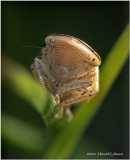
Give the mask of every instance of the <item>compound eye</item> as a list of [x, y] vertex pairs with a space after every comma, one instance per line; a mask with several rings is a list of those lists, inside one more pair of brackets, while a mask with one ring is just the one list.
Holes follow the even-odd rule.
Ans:
[[90, 65], [91, 64], [93, 66], [97, 66], [101, 65], [101, 60], [100, 60], [96, 57], [92, 58]]
[[91, 54], [90, 59], [90, 65], [95, 66], [97, 66], [101, 65], [101, 59], [99, 55], [95, 52]]

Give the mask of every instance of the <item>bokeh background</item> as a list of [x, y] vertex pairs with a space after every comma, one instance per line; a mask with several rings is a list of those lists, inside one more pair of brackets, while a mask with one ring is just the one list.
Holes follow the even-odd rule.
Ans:
[[[2, 52], [2, 56], [11, 58], [13, 60], [21, 64], [30, 72], [30, 66], [36, 56], [40, 55], [40, 47], [45, 46], [44, 39], [48, 34], [57, 33], [65, 34], [74, 36], [88, 43], [94, 50], [98, 52], [102, 59], [102, 63], [103, 63], [112, 47], [128, 23], [129, 2], [1, 2], [1, 14]], [[129, 93], [128, 80], [129, 70], [128, 59], [110, 91], [89, 127], [84, 134], [79, 143], [86, 143], [85, 139], [89, 140], [89, 144], [92, 148], [96, 146], [98, 151], [102, 148], [108, 148], [108, 151], [115, 152], [124, 153], [123, 158], [128, 158], [128, 146], [129, 114], [128, 93]], [[8, 114], [25, 122], [26, 123], [43, 128], [43, 122], [38, 112], [34, 109], [25, 101], [17, 95], [9, 88], [6, 85], [2, 84], [2, 105], [1, 112]], [[2, 158], [37, 158], [37, 156], [32, 156], [26, 152], [16, 147], [12, 142], [8, 144], [8, 141], [2, 140]], [[71, 158], [83, 158], [74, 152]], [[84, 150], [86, 149], [80, 146], [79, 150]], [[98, 146], [95, 144], [101, 144]]]

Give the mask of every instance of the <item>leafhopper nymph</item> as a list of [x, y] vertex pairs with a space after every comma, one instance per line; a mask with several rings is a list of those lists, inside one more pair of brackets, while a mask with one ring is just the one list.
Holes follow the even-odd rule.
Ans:
[[51, 94], [55, 97], [55, 105], [59, 104], [60, 106], [60, 113], [55, 117], [61, 118], [63, 113], [63, 110], [66, 109], [66, 113], [71, 117], [71, 113], [69, 109], [70, 105], [86, 100], [90, 100], [99, 90], [99, 66], [101, 63], [101, 59], [100, 57], [89, 45], [82, 41], [74, 37], [66, 35], [58, 34], [52, 34], [48, 36], [45, 39], [46, 46], [41, 50], [42, 55], [40, 57], [36, 57], [33, 64], [31, 65], [31, 69], [35, 78], [38, 79], [42, 86], [47, 88]]

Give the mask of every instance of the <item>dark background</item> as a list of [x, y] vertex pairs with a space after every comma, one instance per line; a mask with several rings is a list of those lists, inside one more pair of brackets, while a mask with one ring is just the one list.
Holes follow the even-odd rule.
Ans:
[[[68, 34], [76, 37], [88, 43], [94, 50], [98, 52], [102, 59], [102, 65], [112, 47], [128, 23], [129, 2], [1, 2], [1, 12], [2, 56], [7, 56], [25, 66], [28, 71], [33, 60], [39, 53], [40, 56], [40, 48], [36, 48], [45, 46], [44, 39], [48, 34], [55, 33]], [[128, 95], [129, 91], [128, 82], [128, 60], [127, 60], [117, 79], [91, 124], [84, 135], [83, 139], [87, 137], [91, 137], [95, 141], [99, 142], [108, 148], [113, 152], [125, 153], [123, 158], [128, 158], [128, 132], [129, 128], [128, 119], [129, 114]], [[41, 118], [37, 112], [25, 102], [6, 87], [2, 85], [2, 112], [8, 113], [34, 125], [42, 127], [42, 122]], [[14, 158], [17, 154], [17, 150], [9, 148], [8, 147], [5, 142], [2, 142], [2, 152], [5, 158]], [[33, 46], [35, 47], [28, 47]]]

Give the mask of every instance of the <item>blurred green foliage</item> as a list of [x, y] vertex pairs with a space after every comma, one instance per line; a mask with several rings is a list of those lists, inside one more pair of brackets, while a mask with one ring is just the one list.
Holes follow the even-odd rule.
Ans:
[[[128, 37], [129, 33], [129, 27], [124, 28], [128, 22], [128, 2], [122, 2], [49, 2], [2, 2], [2, 88], [2, 158], [114, 158], [109, 156], [87, 156], [87, 153], [91, 152], [95, 153], [100, 152], [123, 152], [124, 156], [113, 156], [116, 158], [128, 158], [128, 61], [126, 61], [128, 57], [128, 51], [129, 41]], [[47, 35], [54, 32], [68, 34], [69, 34], [82, 39], [90, 44], [97, 51], [101, 53], [102, 61], [100, 80], [100, 92], [88, 103], [84, 102], [78, 105], [74, 105], [72, 109], [74, 113], [74, 119], [69, 123], [67, 123], [65, 114], [60, 120], [54, 118], [54, 114], [57, 112], [57, 108], [52, 105], [52, 98], [45, 88], [44, 90], [34, 79], [29, 70], [32, 61], [38, 52], [35, 47], [31, 49], [23, 46], [29, 45], [42, 46], [43, 38]], [[114, 47], [113, 45], [118, 37], [120, 37]], [[121, 31], [125, 28], [124, 32], [121, 35]], [[108, 53], [112, 46], [112, 50]]]

